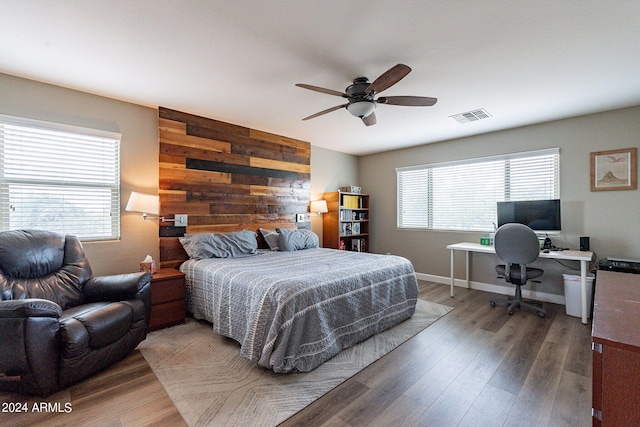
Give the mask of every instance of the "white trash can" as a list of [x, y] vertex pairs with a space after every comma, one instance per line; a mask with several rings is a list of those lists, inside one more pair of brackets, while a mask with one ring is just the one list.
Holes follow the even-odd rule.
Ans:
[[[566, 310], [566, 314], [571, 316], [578, 317], [582, 317], [581, 300], [581, 275], [580, 271], [568, 270], [563, 272], [565, 298]], [[587, 313], [587, 317], [590, 317], [590, 310], [592, 298], [593, 283], [595, 275], [589, 272], [586, 278]]]

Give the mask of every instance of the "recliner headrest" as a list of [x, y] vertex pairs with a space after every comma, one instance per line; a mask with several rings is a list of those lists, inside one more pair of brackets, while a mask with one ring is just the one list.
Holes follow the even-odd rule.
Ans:
[[42, 230], [13, 230], [0, 232], [0, 268], [6, 276], [17, 278], [28, 279], [45, 276], [60, 269], [63, 264], [65, 251], [65, 236], [61, 234]]

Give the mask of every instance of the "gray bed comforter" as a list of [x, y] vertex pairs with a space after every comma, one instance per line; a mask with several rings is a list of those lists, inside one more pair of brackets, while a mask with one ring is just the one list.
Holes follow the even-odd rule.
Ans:
[[241, 345], [241, 355], [275, 372], [310, 371], [342, 350], [399, 323], [414, 314], [418, 291], [414, 269], [410, 261], [401, 257], [316, 248], [292, 252], [265, 252], [260, 255], [243, 258], [188, 260], [179, 269], [186, 274], [187, 292], [187, 309], [198, 319], [204, 319], [212, 323], [214, 332], [238, 341]]

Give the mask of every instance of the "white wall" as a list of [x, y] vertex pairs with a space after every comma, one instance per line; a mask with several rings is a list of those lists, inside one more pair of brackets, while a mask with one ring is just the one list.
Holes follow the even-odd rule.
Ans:
[[[635, 107], [477, 136], [365, 156], [359, 159], [359, 175], [361, 184], [366, 187], [371, 195], [371, 249], [380, 253], [389, 252], [405, 256], [413, 262], [417, 272], [443, 277], [449, 277], [449, 251], [445, 250], [448, 244], [464, 241], [478, 242], [483, 233], [397, 230], [396, 225], [396, 167], [426, 164], [553, 147], [560, 147], [560, 168], [563, 233], [553, 239], [557, 246], [579, 248], [579, 236], [590, 236], [592, 248], [600, 258], [615, 256], [640, 259], [640, 190], [590, 192], [590, 152], [635, 147], [640, 145], [640, 107]], [[495, 256], [479, 254], [473, 256], [471, 280], [483, 283], [504, 284], [495, 275], [494, 266], [498, 261]], [[540, 267], [560, 274], [546, 274], [542, 284], [533, 284], [532, 289], [553, 294], [564, 294], [561, 273], [566, 267], [549, 260], [539, 260]], [[463, 257], [459, 255], [456, 267], [456, 278], [464, 277]], [[576, 263], [566, 263], [570, 267], [577, 267]]]
[[[358, 158], [355, 156], [334, 151], [318, 147], [312, 145], [311, 150], [311, 200], [317, 200], [322, 198], [324, 192], [328, 192], [337, 191], [340, 186], [357, 185], [358, 171]], [[311, 220], [311, 229], [319, 236], [321, 243], [323, 238], [322, 217], [313, 217]]]
[[158, 226], [156, 221], [143, 221], [139, 214], [124, 211], [130, 192], [135, 191], [157, 193], [158, 183], [158, 155], [157, 110], [98, 96], [7, 75], [0, 73], [0, 114], [10, 115], [118, 132], [122, 134], [121, 149], [121, 239], [117, 241], [84, 243], [84, 247], [95, 275], [111, 274], [138, 271], [139, 263], [148, 253], [158, 260]]

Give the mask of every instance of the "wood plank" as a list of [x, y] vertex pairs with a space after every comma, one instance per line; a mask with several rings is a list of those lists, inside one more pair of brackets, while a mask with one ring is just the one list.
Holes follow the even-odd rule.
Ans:
[[571, 319], [567, 316], [557, 316], [558, 320], [554, 321], [547, 335], [546, 340], [552, 342], [559, 344], [567, 343], [571, 340], [575, 330], [576, 322], [571, 321]]
[[[295, 214], [221, 214], [217, 215], [193, 215], [189, 217], [189, 225], [187, 228], [187, 232], [192, 234], [196, 232], [196, 227], [202, 229], [209, 224], [219, 230], [221, 225], [228, 225], [227, 229], [230, 231], [238, 231], [248, 227], [252, 230], [256, 230], [260, 227], [273, 229], [278, 224], [287, 224], [295, 226]], [[235, 230], [231, 228], [243, 227]]]
[[[444, 395], [446, 390], [450, 387], [460, 373], [471, 363], [478, 353], [483, 350], [493, 337], [495, 333], [476, 329], [454, 348], [449, 352], [449, 356], [443, 359], [416, 382], [411, 388], [406, 391], [405, 395], [413, 398], [429, 409], [425, 412], [424, 416], [433, 421], [438, 419], [435, 413], [444, 406], [447, 406], [445, 410], [450, 411], [454, 409], [449, 407], [438, 401]], [[467, 408], [458, 401], [458, 410], [461, 406], [464, 411], [461, 416], [466, 412]]]
[[531, 372], [528, 376], [518, 397], [504, 424], [506, 426], [538, 425], [556, 421], [550, 418], [556, 393], [559, 386], [568, 349], [567, 345], [558, 344], [547, 341], [543, 343], [532, 367]]
[[139, 351], [135, 350], [123, 360], [80, 382], [45, 398], [41, 397], [16, 394], [0, 394], [0, 402], [27, 402], [32, 409], [34, 404], [59, 404], [62, 411], [50, 411], [4, 412], [0, 415], [1, 425], [22, 426], [96, 426], [100, 425], [129, 426], [162, 425], [187, 426], [164, 389]]
[[[244, 204], [236, 203], [223, 205], [215, 204], [209, 204], [209, 214], [247, 214], [251, 215], [256, 214], [288, 214], [305, 213], [307, 210], [307, 203], [289, 204], [286, 205], [282, 204]], [[194, 204], [190, 204], [191, 207]]]
[[231, 184], [231, 175], [224, 173], [194, 170], [182, 169], [175, 167], [166, 167], [162, 165], [160, 167], [160, 173], [164, 180], [171, 182], [171, 181], [178, 182], [186, 181], [199, 184]]
[[187, 199], [187, 192], [182, 190], [166, 190], [160, 189], [159, 191], [160, 203], [167, 202], [185, 202]]
[[160, 117], [159, 120], [159, 130], [181, 134], [186, 134], [186, 124], [182, 122], [174, 120], [165, 119]]
[[231, 153], [231, 144], [227, 142], [210, 139], [189, 135], [185, 135], [159, 130], [159, 142], [165, 144], [176, 145], [181, 147], [192, 148], [223, 153]]
[[353, 402], [361, 398], [368, 388], [362, 384], [356, 381], [351, 381], [341, 387], [335, 388], [325, 395], [324, 394], [322, 404], [318, 404], [318, 400], [312, 403], [303, 411], [299, 412], [279, 425], [279, 427], [308, 426], [320, 425], [331, 420], [335, 414]]
[[297, 228], [294, 222], [283, 222], [281, 223], [271, 222], [269, 223], [243, 223], [231, 224], [227, 223], [225, 224], [205, 225], [188, 227], [188, 232], [192, 234], [210, 232], [226, 233], [227, 232], [240, 231], [244, 229], [248, 229], [253, 231], [257, 231], [261, 228], [270, 229], [272, 230], [279, 227], [282, 228]]
[[303, 165], [295, 163], [266, 159], [255, 157], [250, 158], [250, 166], [255, 167], [273, 169], [282, 170], [305, 173], [310, 173], [310, 165]]
[[228, 162], [234, 164], [245, 165], [249, 165], [249, 158], [248, 157], [237, 154], [204, 148], [187, 147], [175, 144], [160, 142], [159, 149], [160, 154], [169, 156], [184, 157], [207, 160]]
[[185, 123], [187, 126], [187, 133], [189, 133], [189, 127], [213, 127], [217, 129], [224, 129], [224, 131], [229, 133], [248, 136], [250, 131], [248, 128], [241, 126], [195, 115], [174, 110], [163, 107], [159, 107], [159, 116], [160, 118], [173, 120]]
[[[582, 375], [576, 374], [565, 369], [562, 373], [559, 386], [554, 400], [553, 409], [549, 418], [551, 423], [556, 425], [571, 426], [589, 426], [591, 423], [591, 395], [590, 391], [592, 386], [590, 378]], [[571, 356], [567, 354], [567, 360]]]
[[541, 319], [536, 317], [530, 316], [531, 313], [521, 311], [516, 313], [520, 315], [525, 314], [528, 321], [528, 325], [524, 326], [519, 332], [517, 337], [518, 345], [514, 345], [513, 349], [500, 366], [489, 382], [489, 384], [515, 394], [519, 393], [539, 352], [557, 311], [557, 307], [555, 310], [548, 310], [545, 318]]
[[306, 189], [288, 188], [284, 188], [264, 186], [252, 185], [250, 188], [250, 194], [257, 196], [269, 196], [273, 195], [278, 196], [290, 196], [297, 197], [299, 196], [304, 197], [310, 193], [310, 191]]
[[192, 191], [188, 193], [189, 201], [196, 201], [214, 203], [229, 203], [233, 204], [238, 203], [246, 204], [255, 203], [281, 205], [279, 204], [306, 203], [307, 199], [303, 195], [295, 196], [289, 196], [267, 195], [258, 196], [249, 194], [249, 188], [246, 188], [247, 191], [239, 194], [235, 193], [220, 193], [200, 191]]
[[282, 187], [303, 189], [310, 190], [310, 175], [297, 173], [294, 179], [281, 178], [268, 176], [264, 177], [249, 176], [240, 174], [232, 174], [232, 183], [236, 185], [258, 186], [271, 187]]
[[592, 377], [592, 352], [591, 347], [586, 347], [582, 344], [586, 341], [591, 341], [591, 330], [590, 325], [583, 325], [578, 318], [568, 316], [566, 317], [574, 326], [570, 339], [563, 343], [569, 343], [569, 349], [564, 369], [567, 371], [583, 376], [588, 377]]
[[298, 149], [309, 150], [309, 143], [305, 141], [300, 140], [275, 134], [254, 129], [250, 129], [249, 135], [251, 138], [275, 143], [277, 144], [289, 146]]
[[173, 163], [178, 164], [184, 167], [186, 167], [186, 158], [183, 156], [174, 155], [162, 154], [163, 153], [159, 154], [159, 162], [164, 163]]
[[[370, 422], [367, 426], [368, 427], [408, 426], [418, 425], [420, 417], [425, 411], [427, 408], [411, 399], [404, 396], [399, 396], [385, 411]], [[431, 426], [435, 424], [427, 424]]]
[[238, 194], [250, 194], [250, 188], [237, 185], [231, 185], [223, 183], [190, 182], [171, 180], [162, 178], [159, 181], [159, 187], [160, 191], [184, 191], [188, 194], [192, 192], [212, 192], [216, 191], [233, 193]]
[[513, 406], [516, 396], [503, 390], [487, 385], [486, 385], [475, 400], [461, 421], [457, 425], [457, 427], [499, 426], [501, 426], [507, 417], [509, 412]]

